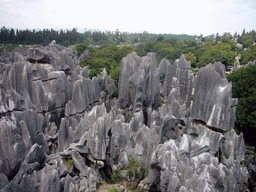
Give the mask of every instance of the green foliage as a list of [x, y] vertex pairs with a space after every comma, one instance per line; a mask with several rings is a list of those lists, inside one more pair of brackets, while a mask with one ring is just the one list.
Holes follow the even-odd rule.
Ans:
[[5, 48], [6, 51], [11, 51], [15, 50], [18, 46], [19, 45], [12, 44], [8, 44], [10, 45], [6, 45]]
[[78, 57], [83, 53], [84, 53], [85, 50], [89, 48], [88, 47], [86, 44], [82, 43], [78, 45], [75, 47], [76, 52], [77, 50], [78, 56]]
[[224, 153], [225, 158], [228, 159], [229, 159], [229, 154], [228, 153]]
[[174, 57], [175, 50], [174, 49], [170, 44], [166, 43], [158, 43], [153, 47], [153, 51], [156, 53], [157, 59], [158, 64], [163, 58], [167, 58], [166, 59], [170, 60], [170, 62], [173, 62], [175, 58]]
[[122, 46], [122, 47], [117, 49], [117, 52], [115, 58], [116, 62], [119, 63], [121, 62], [122, 58], [126, 56], [126, 55], [131, 53], [135, 51], [134, 50], [131, 46]]
[[162, 101], [159, 101], [158, 103], [158, 107], [162, 107], [163, 105]]
[[191, 62], [191, 66], [194, 67], [195, 67], [196, 61], [196, 57], [193, 53], [189, 52], [190, 53], [186, 53], [185, 56], [187, 60]]
[[128, 177], [130, 177], [130, 178], [134, 176], [137, 178], [143, 179], [148, 176], [149, 169], [139, 162], [134, 159], [133, 157], [129, 156], [129, 165], [124, 169], [128, 170]]
[[138, 56], [142, 57], [147, 55], [147, 53], [144, 48], [146, 46], [144, 44], [140, 43], [135, 50], [138, 55]]
[[68, 170], [71, 170], [72, 166], [73, 168], [74, 163], [73, 159], [69, 157], [66, 157], [62, 158], [62, 159]]
[[[98, 49], [89, 50], [92, 52], [91, 56], [87, 57], [84, 61], [81, 61], [80, 66], [83, 67], [88, 66], [91, 71], [89, 77], [91, 78], [98, 75], [101, 71], [102, 71], [104, 67], [108, 73], [112, 78], [115, 81], [116, 85], [118, 84], [120, 68], [121, 60], [124, 57], [128, 54], [134, 51], [134, 49], [130, 46], [123, 46], [117, 47], [117, 45], [111, 44], [107, 45], [103, 45]], [[79, 46], [78, 50], [80, 50], [84, 51], [84, 49], [79, 48], [81, 47], [85, 47], [80, 45]]]
[[207, 65], [205, 61], [202, 60], [200, 61], [196, 64], [197, 69], [198, 68], [199, 68], [203, 67]]
[[254, 41], [255, 41], [252, 36], [242, 36], [244, 37], [240, 37], [238, 40], [238, 42], [242, 44], [244, 48], [246, 48], [252, 45], [253, 45]]
[[144, 49], [146, 52], [153, 52], [153, 48], [156, 44], [156, 42], [152, 41], [148, 41], [146, 44], [145, 42]]
[[166, 39], [162, 42], [170, 44], [172, 47], [176, 46], [178, 42], [176, 39], [172, 38], [170, 39]]
[[118, 192], [118, 190], [114, 187], [110, 190], [107, 191], [109, 192]]
[[201, 67], [210, 63], [220, 62], [227, 66], [229, 65], [233, 65], [234, 61], [235, 63], [235, 58], [236, 54], [235, 53], [231, 51], [231, 45], [230, 45], [226, 43], [218, 43], [218, 44], [211, 46], [213, 45], [209, 44], [202, 49], [206, 50], [198, 57], [198, 64], [196, 64], [197, 67]]
[[240, 64], [244, 65], [248, 63], [250, 61], [254, 61], [256, 58], [256, 45], [252, 45], [245, 51], [241, 52], [241, 57], [239, 61], [240, 61]]
[[4, 43], [23, 44], [37, 44], [48, 45], [52, 40], [56, 40], [58, 44], [64, 45], [77, 44], [82, 42], [83, 40], [83, 34], [77, 32], [76, 27], [71, 30], [65, 30], [56, 31], [52, 29], [45, 29], [37, 31], [33, 29], [34, 30], [27, 30], [29, 29], [23, 30], [16, 30], [16, 32], [12, 29], [8, 29], [4, 27], [2, 27], [0, 33], [0, 43]]
[[116, 85], [118, 85], [119, 79], [120, 70], [120, 66], [118, 66], [114, 68], [110, 71], [109, 76], [111, 76], [113, 80], [114, 80]]
[[238, 98], [239, 100], [237, 107], [236, 114], [237, 119], [236, 120], [236, 127], [239, 132], [243, 132], [245, 140], [247, 143], [256, 145], [254, 134], [256, 127], [256, 72], [256, 66], [254, 65], [249, 67], [240, 69], [237, 71], [227, 76], [229, 81], [232, 81], [233, 89], [233, 97]]
[[120, 170], [116, 170], [115, 169], [114, 174], [111, 178], [110, 182], [111, 184], [115, 184], [119, 182], [121, 179], [121, 175]]
[[159, 42], [163, 42], [164, 38], [163, 36], [159, 36], [156, 41]]
[[132, 169], [128, 169], [128, 174], [126, 175], [130, 178], [134, 177], [134, 170]]
[[193, 73], [197, 73], [198, 71], [198, 69], [190, 68], [190, 69]]

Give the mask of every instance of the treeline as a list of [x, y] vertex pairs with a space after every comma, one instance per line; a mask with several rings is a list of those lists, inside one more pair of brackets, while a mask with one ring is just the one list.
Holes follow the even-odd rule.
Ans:
[[121, 32], [117, 29], [116, 31], [109, 31], [87, 30], [83, 33], [79, 33], [75, 27], [71, 30], [62, 30], [64, 29], [58, 30], [51, 29], [35, 30], [36, 29], [31, 30], [25, 29], [27, 30], [9, 29], [2, 26], [0, 33], [0, 44], [37, 44], [46, 45], [50, 43], [54, 38], [58, 43], [58, 44], [66, 46], [71, 45], [82, 43], [91, 44], [99, 44], [97, 45], [106, 44], [114, 44], [118, 45], [120, 44], [127, 43], [131, 44], [140, 42], [155, 41], [161, 36], [165, 38], [173, 38], [179, 41], [182, 40], [186, 40], [194, 38], [194, 36], [184, 34], [180, 35], [170, 34], [152, 34], [145, 31], [141, 33], [135, 33]]
[[78, 33], [76, 29], [70, 30], [63, 30], [57, 31], [52, 29], [48, 29], [38, 30], [40, 31], [33, 30], [31, 31], [27, 29], [25, 30], [20, 30], [8, 29], [4, 27], [2, 27], [0, 33], [0, 43], [5, 44], [33, 44], [48, 45], [52, 40], [56, 40], [59, 44], [66, 46], [70, 45], [71, 44], [77, 44], [83, 42], [84, 38], [84, 34]]
[[[223, 35], [215, 34], [204, 37], [202, 35], [198, 36], [194, 36], [183, 34], [179, 35], [171, 34], [152, 34], [145, 31], [141, 33], [136, 33], [120, 32], [119, 30], [111, 31], [85, 30], [84, 33], [79, 33], [76, 28], [69, 30], [62, 30], [58, 31], [51, 29], [46, 29], [37, 31], [35, 30], [20, 30], [8, 29], [2, 26], [0, 33], [0, 44], [6, 44], [0, 47], [0, 51], [4, 49], [9, 50], [13, 49], [15, 44], [33, 44], [48, 45], [54, 38], [57, 42], [57, 43], [64, 46], [82, 44], [86, 46], [92, 44], [102, 45], [102, 49], [106, 48], [109, 45], [132, 46], [133, 51], [136, 51], [138, 55], [143, 56], [150, 52], [155, 52], [157, 56], [157, 60], [159, 63], [161, 59], [165, 58], [170, 60], [170, 62], [174, 62], [175, 59], [179, 58], [181, 54], [185, 54], [186, 58], [192, 63], [192, 67], [203, 67], [209, 63], [213, 63], [219, 61], [226, 65], [233, 65], [234, 62], [239, 61], [242, 65], [247, 63], [256, 59], [256, 49], [254, 44], [256, 40], [256, 34], [255, 30], [247, 32], [244, 29], [241, 34], [236, 33], [232, 35], [229, 33], [224, 33]], [[9, 45], [12, 44], [10, 49], [5, 45]]]

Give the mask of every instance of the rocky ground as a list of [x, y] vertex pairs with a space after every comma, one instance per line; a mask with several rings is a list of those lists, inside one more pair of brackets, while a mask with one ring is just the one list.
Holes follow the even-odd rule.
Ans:
[[[144, 57], [140, 57], [135, 53], [131, 53], [122, 59], [118, 88], [104, 70], [96, 77], [89, 79], [89, 70], [79, 67], [79, 62], [87, 53], [79, 58], [74, 50], [59, 46], [54, 40], [49, 46], [37, 48], [31, 47], [26, 51], [21, 47], [12, 52], [2, 52], [0, 58], [0, 117], [0, 191], [93, 191], [110, 190], [108, 185], [98, 186], [100, 182], [109, 181], [117, 172], [121, 170], [121, 182], [125, 182], [130, 179], [139, 183], [138, 188], [145, 191], [243, 191], [253, 189], [255, 181], [255, 158], [251, 157], [245, 161], [245, 149], [243, 135], [237, 135], [234, 130], [236, 106], [239, 100], [232, 98], [232, 84], [227, 81], [224, 65], [220, 63], [210, 64], [200, 69], [196, 77], [190, 69], [190, 64], [183, 55], [172, 64], [164, 58], [157, 67], [155, 53], [150, 53]], [[131, 157], [145, 166], [149, 168], [148, 178], [127, 178], [127, 170]], [[122, 190], [122, 186], [117, 184], [114, 188]], [[118, 99], [112, 96], [118, 90]]]

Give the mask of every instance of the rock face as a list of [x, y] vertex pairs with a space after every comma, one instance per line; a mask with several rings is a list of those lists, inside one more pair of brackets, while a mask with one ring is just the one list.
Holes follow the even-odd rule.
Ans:
[[146, 56], [141, 58], [135, 53], [131, 53], [122, 59], [121, 69], [120, 73], [119, 82], [119, 102], [121, 108], [125, 108], [129, 106], [129, 105], [133, 105], [133, 109], [135, 112], [140, 110], [144, 106], [148, 107], [150, 106], [154, 108], [156, 107], [158, 102], [159, 86], [158, 80], [155, 73], [156, 69], [156, 54], [150, 53]]
[[232, 103], [236, 101], [232, 97], [232, 84], [228, 83], [225, 72], [225, 66], [219, 62], [214, 64], [210, 64], [203, 68], [199, 70], [197, 78], [195, 84], [195, 91], [192, 109], [191, 110], [191, 117], [197, 120], [201, 120], [207, 124], [205, 125], [224, 131], [228, 131], [229, 127], [231, 127], [231, 111]]
[[[129, 163], [130, 156], [150, 168], [148, 178], [143, 180], [143, 188], [152, 191], [239, 191], [247, 189], [248, 179], [254, 182], [254, 158], [248, 162], [249, 170], [242, 165], [245, 158], [245, 151], [243, 135], [237, 135], [234, 130], [237, 99], [232, 98], [232, 84], [227, 82], [224, 65], [220, 63], [210, 64], [200, 70], [194, 85], [193, 84], [193, 74], [190, 70], [190, 64], [183, 55], [172, 64], [164, 58], [157, 67], [155, 53], [149, 53], [144, 57], [140, 57], [135, 53], [131, 53], [122, 59], [119, 81], [119, 99], [113, 98], [113, 94], [117, 91], [115, 83], [104, 69], [97, 77], [90, 79], [87, 68], [82, 68], [77, 64], [89, 55], [88, 50], [77, 59], [77, 53], [70, 49], [60, 46], [53, 40], [49, 46], [37, 48], [32, 47], [26, 51], [20, 47], [14, 52], [2, 52], [0, 58], [0, 191], [96, 191], [96, 185], [99, 181], [108, 179], [113, 175], [115, 170], [126, 168]], [[195, 88], [193, 103], [191, 101], [193, 85]]]
[[[234, 126], [233, 122], [235, 117], [235, 107], [237, 104], [237, 99], [232, 98], [232, 85], [226, 80], [225, 68], [223, 64], [219, 63], [215, 63], [200, 69], [195, 84], [194, 98], [191, 110], [191, 118], [185, 119], [180, 115], [180, 120], [170, 115], [170, 110], [163, 120], [161, 127], [161, 135], [160, 144], [151, 156], [150, 166], [150, 170], [147, 182], [149, 191], [241, 191], [247, 189], [248, 175], [247, 168], [240, 166], [244, 160], [245, 149], [242, 135], [236, 135], [234, 129], [228, 130]], [[177, 95], [175, 85], [170, 92], [169, 96], [175, 93], [170, 101], [173, 102]], [[173, 114], [181, 114], [179, 111]]]

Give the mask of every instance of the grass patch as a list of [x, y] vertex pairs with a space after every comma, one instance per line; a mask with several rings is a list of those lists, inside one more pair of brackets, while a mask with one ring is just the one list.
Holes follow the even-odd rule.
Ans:
[[70, 171], [73, 166], [74, 166], [74, 162], [72, 158], [70, 157], [66, 157], [62, 158], [63, 161], [69, 171]]
[[141, 179], [142, 180], [146, 177], [148, 176], [149, 168], [145, 167], [144, 165], [137, 161], [131, 156], [129, 156], [129, 163], [124, 169], [120, 170], [115, 170], [113, 175], [110, 180], [107, 181], [107, 183], [114, 184], [120, 183], [121, 179], [122, 179], [121, 172], [121, 171], [126, 170], [127, 172], [127, 177], [131, 178], [130, 179], [134, 177], [137, 179]]
[[129, 165], [124, 169], [128, 170], [128, 177], [130, 177], [130, 178], [134, 176], [136, 177], [134, 178], [139, 178], [143, 179], [148, 176], [149, 169], [139, 162], [134, 159], [133, 157], [129, 156]]
[[118, 191], [114, 186], [112, 189], [108, 190], [108, 192], [118, 192]]
[[121, 175], [120, 170], [116, 170], [115, 169], [114, 174], [111, 179], [110, 182], [111, 184], [115, 184], [119, 182], [121, 179]]

